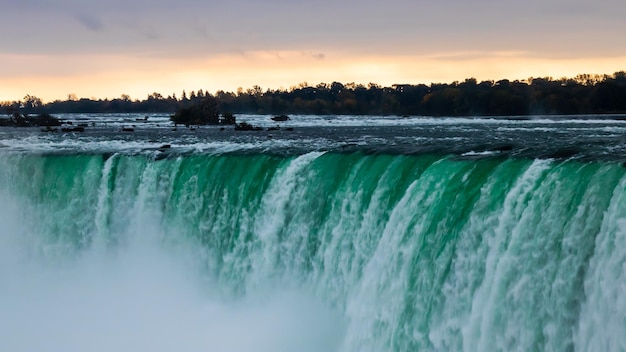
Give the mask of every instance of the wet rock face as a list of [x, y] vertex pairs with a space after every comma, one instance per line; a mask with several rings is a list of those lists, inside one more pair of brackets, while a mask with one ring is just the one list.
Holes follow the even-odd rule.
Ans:
[[25, 115], [15, 112], [7, 118], [0, 118], [0, 126], [13, 127], [35, 127], [56, 126], [61, 126], [61, 121], [55, 117], [51, 115], [47, 114], [41, 114], [34, 116]]
[[290, 117], [287, 115], [278, 115], [271, 118], [273, 121], [277, 121], [278, 122], [290, 120]]

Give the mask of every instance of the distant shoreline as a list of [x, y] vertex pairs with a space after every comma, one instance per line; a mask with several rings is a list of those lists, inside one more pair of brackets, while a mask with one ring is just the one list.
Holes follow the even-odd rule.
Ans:
[[207, 99], [214, 100], [218, 112], [223, 114], [310, 115], [426, 116], [471, 117], [500, 117], [603, 115], [615, 115], [626, 114], [626, 70], [609, 75], [580, 75], [570, 79], [532, 78], [526, 81], [478, 81], [470, 77], [462, 82], [422, 84], [395, 84], [388, 88], [371, 83], [366, 86], [360, 84], [322, 83], [315, 86], [304, 85], [288, 90], [262, 90], [259, 86], [235, 93], [219, 91], [215, 94], [209, 94], [202, 91], [188, 93], [184, 91], [180, 99], [174, 95], [165, 97], [158, 93], [153, 93], [143, 100], [132, 100], [127, 95], [117, 99], [81, 99], [51, 102], [44, 104], [38, 97], [27, 95], [23, 101], [1, 102], [1, 108], [8, 113], [18, 111], [22, 114], [109, 113], [173, 113], [201, 105]]

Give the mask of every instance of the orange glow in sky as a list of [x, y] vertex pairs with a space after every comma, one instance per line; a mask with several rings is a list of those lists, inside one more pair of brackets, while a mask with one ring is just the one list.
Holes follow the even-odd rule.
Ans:
[[[285, 51], [281, 52], [256, 52], [244, 54], [224, 55], [203, 59], [168, 59], [103, 55], [87, 55], [17, 58], [11, 59], [30, 61], [32, 65], [47, 65], [44, 71], [0, 77], [0, 100], [17, 100], [28, 94], [38, 96], [45, 101], [64, 100], [72, 93], [81, 98], [117, 98], [126, 93], [134, 99], [143, 99], [152, 92], [158, 92], [165, 96], [201, 89], [213, 93], [219, 90], [235, 92], [239, 86], [245, 89], [258, 85], [264, 89], [275, 89], [288, 88], [302, 82], [311, 84], [339, 82], [346, 83], [352, 82], [366, 84], [371, 82], [386, 86], [398, 83], [420, 84], [447, 83], [473, 77], [479, 80], [524, 79], [531, 77], [572, 77], [581, 73], [614, 73], [626, 62], [626, 57], [605, 58], [553, 59], [527, 57], [522, 53], [459, 53], [452, 55], [410, 56], [365, 56], [353, 57], [343, 53], [326, 54], [322, 59], [306, 53]], [[68, 65], [74, 69], [67, 70]]]
[[155, 91], [165, 96], [202, 89], [212, 94], [219, 90], [235, 92], [239, 86], [245, 89], [258, 85], [265, 89], [289, 88], [303, 82], [313, 85], [332, 82], [389, 85], [397, 83], [410, 84], [448, 83], [473, 77], [478, 80], [525, 79], [532, 77], [573, 77], [579, 74], [609, 74], [626, 69], [626, 23], [623, 19], [626, 3], [622, 0], [605, 0], [601, 4], [594, 0], [535, 0], [500, 2], [489, 0], [438, 2], [423, 0], [390, 0], [385, 2], [368, 0], [290, 2], [281, 0], [242, 0], [223, 2], [189, 0], [167, 1], [107, 0], [49, 0], [10, 2], [0, 12], [0, 100], [19, 100], [29, 93], [47, 101], [67, 99], [69, 94], [86, 98], [116, 98], [125, 93], [135, 99], [143, 99]]

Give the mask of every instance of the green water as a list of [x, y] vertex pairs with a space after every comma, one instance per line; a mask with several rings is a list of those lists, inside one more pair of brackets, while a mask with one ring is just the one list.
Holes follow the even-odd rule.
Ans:
[[137, 241], [157, 242], [162, 248], [195, 247], [194, 262], [225, 297], [244, 297], [269, 287], [297, 287], [313, 294], [339, 313], [346, 323], [338, 351], [626, 351], [626, 275], [626, 171], [617, 163], [491, 158], [465, 161], [438, 155], [411, 156], [376, 154], [314, 152], [291, 157], [260, 154], [189, 155], [155, 161], [144, 155], [55, 155], [0, 154], [0, 197], [11, 204], [14, 225], [2, 227], [4, 234], [19, 233], [27, 244], [24, 250], [45, 263], [63, 261], [94, 250], [115, 251]]

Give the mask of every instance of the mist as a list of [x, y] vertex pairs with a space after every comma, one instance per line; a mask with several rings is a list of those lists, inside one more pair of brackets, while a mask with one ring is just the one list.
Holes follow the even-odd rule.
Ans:
[[301, 289], [269, 285], [237, 297], [225, 297], [217, 283], [193, 265], [193, 249], [169, 249], [163, 245], [150, 240], [132, 241], [112, 250], [88, 249], [79, 253], [59, 255], [62, 250], [33, 235], [18, 206], [4, 193], [0, 211], [0, 316], [0, 351], [65, 351], [222, 351], [226, 352], [253, 351], [333, 351], [338, 349], [343, 333], [342, 319], [320, 300]]

